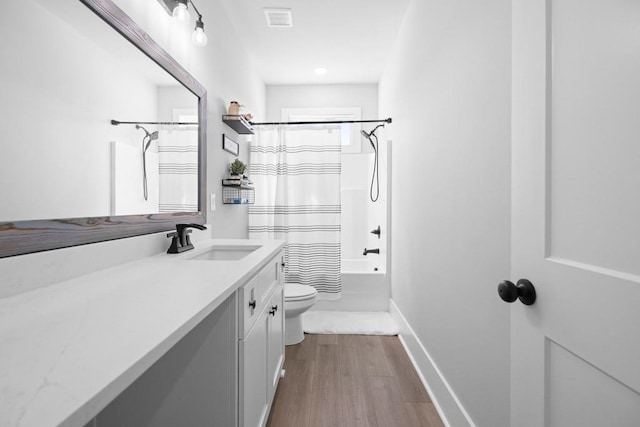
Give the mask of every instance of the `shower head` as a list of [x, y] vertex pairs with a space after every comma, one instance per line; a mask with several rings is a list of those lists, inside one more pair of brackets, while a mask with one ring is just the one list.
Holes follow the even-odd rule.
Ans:
[[159, 133], [158, 131], [154, 131], [153, 133], [147, 134], [143, 140], [143, 145], [144, 143], [144, 139], [147, 139], [146, 145], [144, 147], [144, 151], [146, 152], [150, 146], [151, 142], [158, 139], [158, 135]]
[[157, 140], [158, 138], [158, 131], [155, 131], [151, 133], [145, 128], [143, 126], [136, 124], [136, 129], [142, 129], [145, 133], [145, 137], [150, 138], [150, 141]]
[[377, 137], [375, 133], [380, 127], [384, 127], [384, 124], [379, 124], [381, 125], [376, 126], [372, 131], [367, 133], [365, 130], [361, 130], [361, 132], [362, 136], [368, 139], [373, 149], [375, 150], [377, 149], [372, 138], [375, 138], [377, 144]]
[[361, 133], [363, 137], [367, 139], [370, 143], [373, 149], [375, 150], [375, 146], [373, 141], [372, 140], [371, 136], [373, 135], [373, 130], [371, 133], [367, 133], [365, 130], [361, 130]]
[[[148, 149], [152, 141], [157, 140], [159, 135], [159, 131], [155, 131], [151, 133], [145, 128], [144, 127], [137, 124], [135, 125], [136, 129], [141, 129], [145, 132], [145, 136], [143, 139], [143, 150], [145, 153]], [[145, 144], [145, 140], [147, 140], [146, 142]]]
[[384, 127], [384, 123], [377, 126], [370, 132], [366, 132], [365, 130], [361, 130], [361, 132], [362, 136], [370, 140], [373, 135], [375, 138], [375, 133], [380, 127]]
[[374, 132], [368, 133], [364, 130], [361, 130], [361, 133], [363, 137], [367, 139], [370, 143], [373, 149], [375, 150], [375, 146], [371, 138], [371, 136], [373, 133]]

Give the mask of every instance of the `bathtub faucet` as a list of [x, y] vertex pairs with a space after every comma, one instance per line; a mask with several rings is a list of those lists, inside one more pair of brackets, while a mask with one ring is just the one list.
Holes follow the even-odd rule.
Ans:
[[380, 253], [378, 248], [374, 249], [369, 249], [365, 248], [363, 254], [365, 256], [370, 253], [380, 254], [378, 253]]

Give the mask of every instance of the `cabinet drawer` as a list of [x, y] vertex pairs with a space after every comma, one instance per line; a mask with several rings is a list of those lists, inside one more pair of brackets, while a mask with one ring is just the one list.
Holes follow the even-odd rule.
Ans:
[[274, 257], [254, 276], [244, 285], [239, 288], [239, 335], [241, 339], [251, 330], [259, 313], [263, 310], [275, 288], [275, 286], [283, 282], [283, 254], [281, 253]]
[[239, 325], [238, 329], [239, 337], [244, 338], [254, 324], [256, 319], [261, 311], [264, 304], [260, 299], [258, 289], [258, 276], [254, 276], [246, 284], [239, 288], [239, 296], [238, 300], [239, 304]]

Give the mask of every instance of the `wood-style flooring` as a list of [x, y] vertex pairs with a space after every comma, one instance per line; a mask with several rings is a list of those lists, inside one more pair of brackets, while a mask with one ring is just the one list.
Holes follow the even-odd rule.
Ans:
[[300, 344], [286, 347], [285, 360], [286, 375], [280, 381], [268, 421], [267, 427], [357, 427], [362, 426], [391, 427], [434, 427], [443, 425], [432, 402], [397, 336], [331, 335], [305, 335], [305, 340]]

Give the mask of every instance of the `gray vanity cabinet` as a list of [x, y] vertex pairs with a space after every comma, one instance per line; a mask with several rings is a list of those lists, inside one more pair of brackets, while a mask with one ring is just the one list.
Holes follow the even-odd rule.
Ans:
[[260, 427], [265, 425], [275, 393], [284, 361], [284, 304], [283, 295], [284, 277], [283, 254], [275, 257], [253, 278], [239, 290], [239, 326], [240, 336], [238, 349], [239, 359], [239, 409], [238, 418], [240, 427]]
[[[236, 329], [237, 309], [236, 294], [234, 293], [173, 347], [105, 408], [86, 427], [136, 427], [145, 426], [164, 427], [187, 426], [235, 426], [237, 414], [237, 379], [235, 368], [238, 359], [236, 349], [237, 338]], [[105, 352], [109, 350], [105, 344]]]
[[134, 427], [145, 426], [164, 427], [187, 426], [263, 427], [266, 423], [284, 362], [284, 274], [283, 255], [281, 251], [224, 302], [203, 320], [95, 417], [86, 427]]

